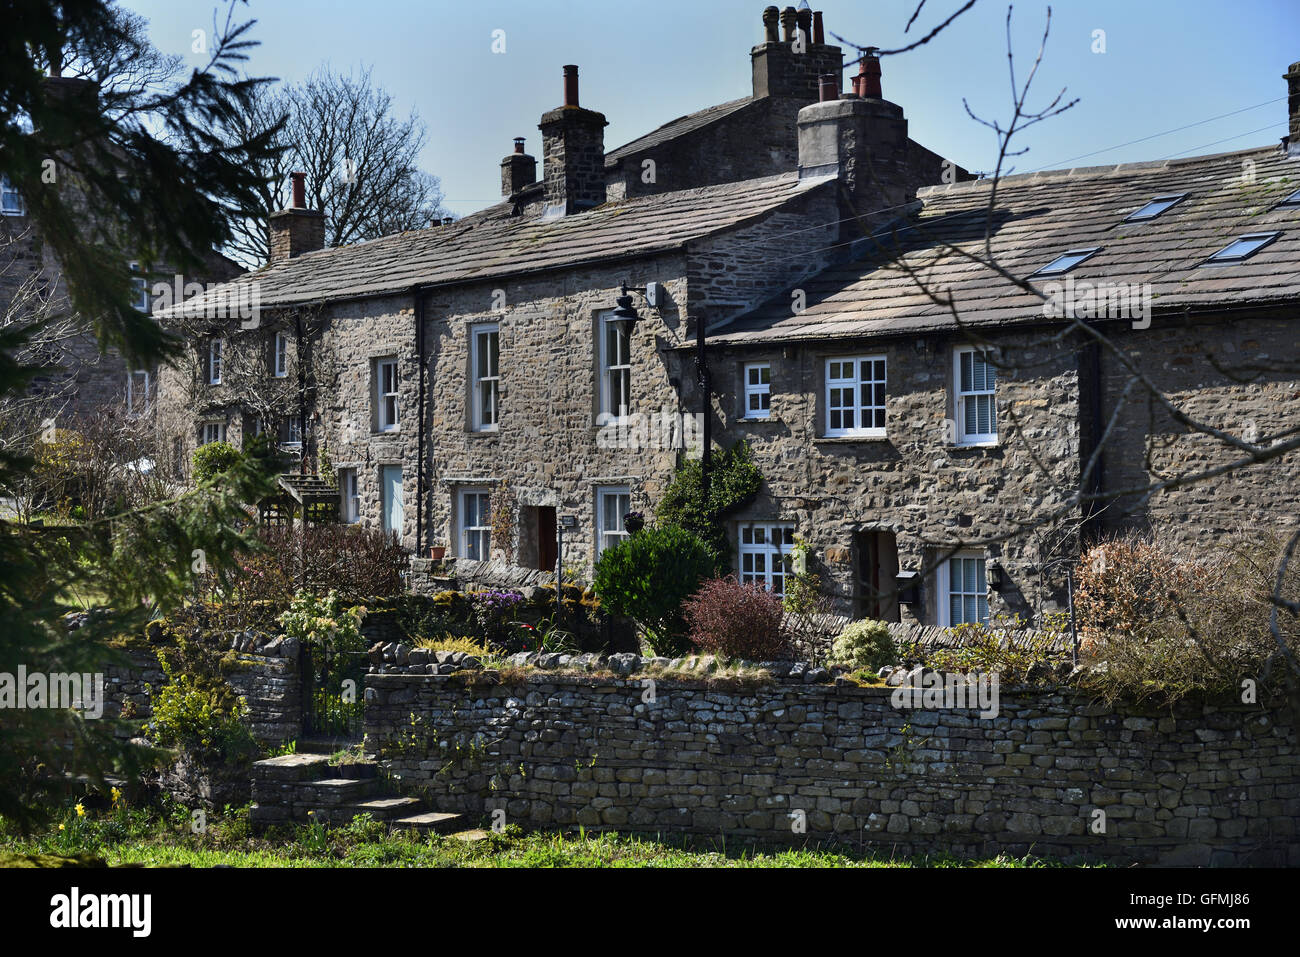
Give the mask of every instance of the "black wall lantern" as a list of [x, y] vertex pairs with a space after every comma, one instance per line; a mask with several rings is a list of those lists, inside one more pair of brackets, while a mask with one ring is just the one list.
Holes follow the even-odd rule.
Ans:
[[1007, 583], [1005, 571], [1000, 562], [995, 560], [989, 562], [987, 566], [987, 572], [988, 582], [993, 591], [1000, 592], [1004, 589]]
[[633, 330], [640, 317], [633, 304], [633, 298], [629, 293], [634, 290], [641, 291], [635, 287], [630, 287], [623, 283], [622, 294], [616, 299], [617, 307], [613, 312], [611, 321], [630, 343]]

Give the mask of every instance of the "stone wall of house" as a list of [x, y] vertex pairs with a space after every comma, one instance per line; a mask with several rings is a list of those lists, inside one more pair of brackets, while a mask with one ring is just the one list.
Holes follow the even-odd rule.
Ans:
[[1188, 706], [1164, 711], [1099, 706], [1060, 690], [1002, 689], [999, 714], [986, 720], [973, 711], [901, 710], [891, 704], [892, 689], [812, 683], [807, 671], [750, 689], [660, 678], [652, 694], [645, 679], [538, 672], [510, 684], [466, 684], [463, 663], [394, 666], [368, 676], [365, 726], [368, 742], [407, 791], [424, 790], [437, 809], [485, 815], [504, 810], [505, 823], [696, 834], [716, 839], [797, 843], [841, 840], [886, 854], [1023, 855], [1176, 865], [1300, 865], [1300, 762], [1293, 719], [1282, 711], [1251, 707]]
[[[766, 482], [756, 501], [731, 517], [734, 553], [741, 525], [752, 522], [785, 522], [811, 546], [810, 570], [821, 576], [843, 614], [868, 614], [857, 598], [860, 555], [854, 544], [856, 532], [891, 532], [895, 537], [899, 570], [922, 573], [918, 602], [901, 604], [901, 620], [937, 624], [936, 583], [933, 571], [942, 550], [1010, 534], [1022, 523], [1031, 523], [1061, 507], [1078, 484], [1078, 360], [1071, 350], [1029, 332], [995, 337], [1011, 364], [1000, 372], [997, 395], [999, 443], [995, 446], [963, 447], [955, 444], [953, 387], [954, 349], [970, 344], [963, 336], [935, 335], [712, 349], [711, 368], [719, 398], [715, 405], [721, 445], [748, 440]], [[884, 356], [886, 360], [886, 434], [884, 438], [826, 438], [826, 364], [831, 357]], [[1040, 549], [1077, 517], [1072, 511], [1062, 519], [982, 549], [1006, 569], [1008, 586], [990, 594], [990, 611], [1032, 618], [1065, 602], [1061, 582], [1050, 572], [1039, 579], [1044, 560]], [[771, 415], [765, 420], [744, 418], [744, 364], [767, 361], [771, 369]]]
[[[1244, 441], [1262, 441], [1294, 429], [1300, 421], [1300, 372], [1296, 366], [1300, 337], [1291, 314], [1252, 318], [1187, 320], [1179, 317], [1154, 317], [1148, 330], [1119, 329], [1114, 338], [1144, 375], [1170, 400], [1189, 415]], [[1103, 524], [1111, 528], [1152, 523], [1174, 540], [1190, 546], [1210, 543], [1248, 528], [1293, 529], [1300, 520], [1294, 501], [1300, 485], [1300, 451], [1183, 487], [1162, 491], [1145, 501], [1123, 498], [1102, 515]], [[1192, 432], [1149, 401], [1140, 385], [1118, 420], [1103, 453], [1103, 474], [1107, 488], [1127, 489], [1219, 467], [1242, 458], [1244, 453], [1213, 437]], [[1102, 418], [1111, 417], [1131, 374], [1113, 354], [1101, 352]]]

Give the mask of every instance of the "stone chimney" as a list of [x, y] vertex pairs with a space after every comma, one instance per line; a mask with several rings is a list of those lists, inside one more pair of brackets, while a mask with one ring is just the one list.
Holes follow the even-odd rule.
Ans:
[[1292, 64], [1284, 77], [1287, 81], [1288, 87], [1288, 98], [1289, 128], [1287, 146], [1288, 155], [1295, 157], [1300, 157], [1300, 62]]
[[522, 136], [514, 139], [514, 151], [501, 161], [502, 193], [503, 197], [510, 197], [526, 187], [536, 182], [537, 163], [535, 158], [526, 154], [524, 148], [525, 140]]
[[[855, 93], [840, 99], [838, 91], [838, 76], [832, 84], [828, 75], [822, 101], [803, 108], [798, 113], [799, 163], [801, 177], [836, 175], [852, 199], [852, 209], [845, 210], [850, 226], [856, 228], [855, 213], [870, 225], [891, 220], [901, 214], [901, 206], [915, 198], [915, 173], [909, 169], [908, 125], [902, 107], [877, 96], [861, 96], [856, 91], [863, 87], [855, 82]], [[879, 76], [878, 63], [868, 65], [867, 76]]]
[[569, 214], [604, 204], [606, 196], [603, 131], [608, 124], [603, 114], [582, 108], [579, 104], [578, 66], [566, 65], [564, 69], [565, 105], [543, 114], [539, 127], [543, 137], [543, 169], [545, 200], [548, 214]]
[[843, 58], [841, 48], [824, 43], [822, 15], [805, 8], [797, 12], [793, 6], [781, 11], [773, 5], [763, 11], [765, 40], [751, 50], [754, 97], [792, 97], [808, 102], [817, 101], [819, 76], [829, 73], [841, 74], [843, 67]]
[[292, 201], [290, 207], [272, 214], [269, 218], [270, 240], [270, 262], [274, 263], [294, 258], [302, 254], [322, 249], [324, 245], [324, 224], [322, 211], [306, 209], [305, 194], [306, 173], [294, 171], [291, 175], [292, 183]]

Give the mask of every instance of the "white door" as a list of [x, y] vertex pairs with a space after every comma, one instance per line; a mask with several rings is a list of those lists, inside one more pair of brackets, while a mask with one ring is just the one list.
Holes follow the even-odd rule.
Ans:
[[403, 526], [403, 501], [402, 470], [400, 466], [383, 466], [382, 471], [383, 511], [383, 525], [385, 532], [396, 533], [400, 538]]

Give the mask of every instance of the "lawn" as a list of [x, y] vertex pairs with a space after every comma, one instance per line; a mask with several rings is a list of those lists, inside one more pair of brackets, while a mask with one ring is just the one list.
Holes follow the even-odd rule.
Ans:
[[207, 819], [195, 834], [190, 811], [176, 806], [169, 813], [120, 807], [102, 812], [69, 810], [45, 832], [23, 838], [0, 821], [0, 865], [6, 852], [18, 855], [95, 855], [113, 866], [122, 864], [257, 867], [577, 867], [771, 868], [988, 867], [1051, 867], [1054, 863], [1002, 857], [972, 862], [944, 858], [890, 859], [886, 856], [857, 853], [844, 848], [766, 849], [713, 841], [686, 842], [644, 836], [601, 833], [524, 832], [512, 827], [472, 843], [453, 836], [419, 836], [411, 832], [390, 833], [384, 825], [361, 816], [348, 825], [330, 828], [319, 825], [283, 826], [256, 836], [248, 826], [246, 808]]

